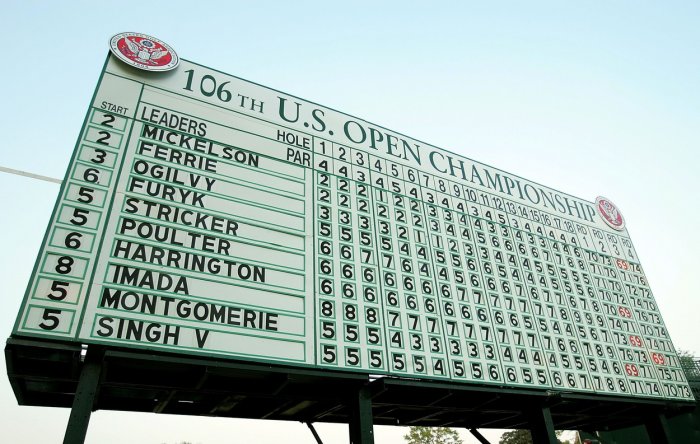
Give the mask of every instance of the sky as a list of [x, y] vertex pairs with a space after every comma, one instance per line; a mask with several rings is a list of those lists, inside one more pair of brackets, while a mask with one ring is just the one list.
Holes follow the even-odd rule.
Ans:
[[[610, 198], [621, 210], [675, 347], [700, 355], [700, 283], [698, 279], [700, 159], [700, 3], [672, 1], [561, 2], [557, 1], [449, 2], [227, 2], [196, 1], [43, 2], [3, 0], [0, 4], [0, 131], [0, 166], [62, 179], [105, 58], [110, 36], [123, 31], [145, 32], [166, 41], [184, 58], [322, 104], [590, 201], [600, 194]], [[0, 301], [0, 338], [9, 336], [60, 186], [0, 172], [0, 280], [5, 288]], [[314, 443], [313, 437], [302, 424], [99, 411], [92, 415], [87, 443], [168, 443], [281, 442]], [[59, 442], [70, 410], [17, 406], [5, 374], [0, 380], [0, 426], [5, 443]], [[348, 442], [346, 426], [318, 424], [318, 430], [326, 444]], [[376, 427], [376, 443], [401, 443], [405, 428]], [[477, 442], [463, 430], [465, 442]], [[485, 432], [493, 440], [499, 433]]]

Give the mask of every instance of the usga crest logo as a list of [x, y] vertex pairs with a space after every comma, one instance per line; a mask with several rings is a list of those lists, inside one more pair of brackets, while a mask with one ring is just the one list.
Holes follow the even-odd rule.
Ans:
[[600, 196], [596, 198], [596, 207], [600, 215], [606, 223], [607, 225], [616, 230], [620, 231], [624, 230], [625, 222], [623, 216], [615, 205], [607, 198]]
[[174, 69], [179, 63], [179, 59], [176, 53], [169, 45], [158, 39], [148, 35], [137, 33], [126, 32], [114, 35], [110, 41], [110, 50], [117, 58], [129, 65], [147, 71], [166, 71]]

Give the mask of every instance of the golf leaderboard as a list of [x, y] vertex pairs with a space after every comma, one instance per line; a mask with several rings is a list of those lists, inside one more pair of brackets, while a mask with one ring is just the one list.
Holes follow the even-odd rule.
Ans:
[[[605, 197], [591, 203], [317, 104], [184, 60], [170, 60], [170, 71], [148, 73], [108, 56], [74, 152], [13, 332], [17, 335], [287, 365], [478, 384], [683, 400], [693, 397], [618, 208]], [[168, 57], [145, 43], [121, 42], [143, 61]]]

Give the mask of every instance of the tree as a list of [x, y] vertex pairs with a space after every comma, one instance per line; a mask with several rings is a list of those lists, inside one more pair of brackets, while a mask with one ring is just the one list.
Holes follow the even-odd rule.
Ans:
[[427, 427], [410, 427], [408, 434], [404, 435], [404, 438], [408, 444], [463, 444], [462, 440], [454, 429], [443, 427], [437, 427], [433, 428]]
[[514, 430], [504, 433], [499, 440], [499, 444], [532, 444], [532, 440], [531, 435], [529, 431], [520, 429], [521, 430]]
[[695, 360], [696, 359], [691, 352], [682, 350], [678, 350], [678, 354], [680, 365], [686, 376], [690, 380], [696, 380], [700, 379], [700, 369], [698, 365]]
[[[518, 430], [512, 430], [503, 434], [499, 440], [499, 444], [533, 444], [532, 438], [529, 430], [524, 430], [520, 429]], [[559, 439], [562, 433], [561, 431], [557, 431], [556, 434]], [[565, 444], [570, 441], [561, 441], [560, 439], [559, 443]]]

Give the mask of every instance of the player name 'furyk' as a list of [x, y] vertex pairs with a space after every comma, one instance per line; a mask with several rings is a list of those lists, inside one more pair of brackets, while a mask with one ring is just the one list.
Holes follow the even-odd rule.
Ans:
[[157, 197], [176, 202], [185, 203], [194, 206], [205, 208], [204, 201], [205, 194], [187, 190], [173, 186], [150, 181], [138, 178], [132, 178], [128, 186], [128, 191], [142, 191], [152, 197]]

